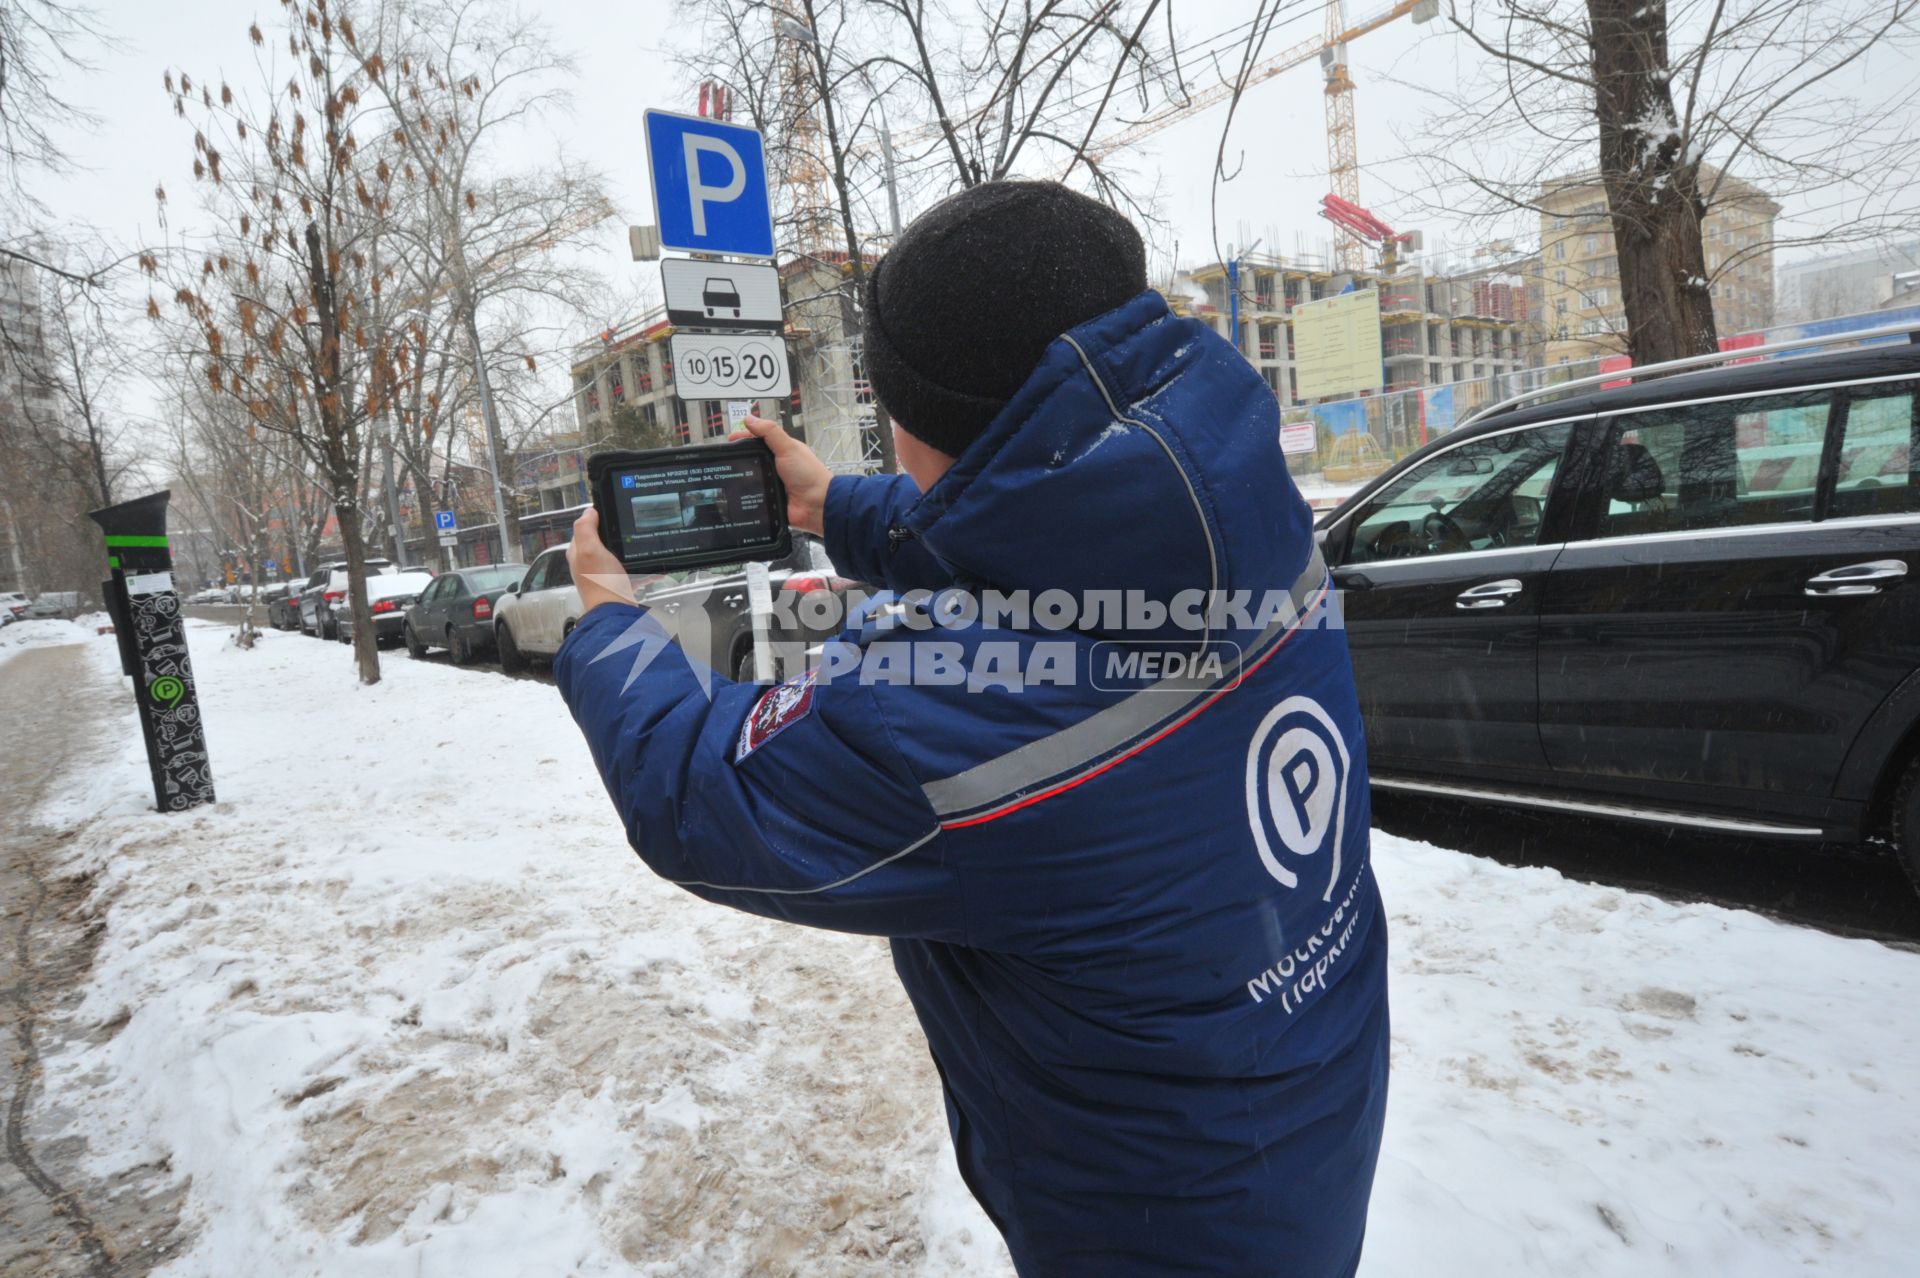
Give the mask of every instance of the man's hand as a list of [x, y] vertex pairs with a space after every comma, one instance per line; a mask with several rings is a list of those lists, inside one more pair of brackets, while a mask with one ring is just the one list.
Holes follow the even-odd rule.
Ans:
[[734, 432], [731, 438], [737, 440], [752, 436], [764, 440], [773, 452], [777, 471], [788, 495], [788, 524], [801, 531], [822, 537], [824, 509], [832, 473], [807, 444], [790, 437], [778, 422], [749, 415], [744, 418], [745, 432]]
[[635, 603], [635, 598], [625, 566], [606, 547], [601, 539], [598, 511], [589, 506], [573, 524], [573, 536], [567, 552], [567, 558], [574, 583], [581, 597], [583, 615], [603, 603]]

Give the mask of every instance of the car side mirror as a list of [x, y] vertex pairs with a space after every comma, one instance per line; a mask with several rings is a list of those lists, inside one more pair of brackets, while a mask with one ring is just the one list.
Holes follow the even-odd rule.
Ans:
[[520, 583], [515, 582], [510, 584], [505, 588], [505, 593], [511, 595], [518, 594], [520, 589]]
[[1518, 526], [1537, 526], [1541, 520], [1542, 506], [1540, 499], [1532, 496], [1517, 494], [1512, 497], [1512, 511], [1514, 523]]

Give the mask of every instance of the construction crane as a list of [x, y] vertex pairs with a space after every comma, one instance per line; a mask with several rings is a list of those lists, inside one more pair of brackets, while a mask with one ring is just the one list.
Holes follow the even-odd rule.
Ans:
[[1392, 275], [1399, 263], [1401, 249], [1419, 249], [1421, 236], [1418, 231], [1398, 233], [1371, 212], [1331, 192], [1322, 199], [1320, 215], [1345, 233], [1356, 244], [1363, 241], [1377, 244], [1381, 247], [1383, 273]]
[[783, 125], [779, 183], [790, 200], [794, 244], [802, 254], [818, 255], [830, 250], [836, 241], [827, 144], [815, 112], [818, 105], [815, 79], [818, 37], [791, 0], [775, 0], [770, 8], [780, 67], [778, 107]]
[[[1417, 24], [1429, 21], [1438, 14], [1438, 0], [1399, 0], [1388, 8], [1349, 25], [1344, 0], [1326, 0], [1324, 31], [1254, 66], [1243, 79], [1242, 92], [1317, 57], [1322, 62], [1325, 84], [1329, 179], [1333, 194], [1350, 206], [1359, 207], [1358, 159], [1353, 96], [1355, 87], [1348, 68], [1347, 47], [1350, 42], [1409, 14]], [[1189, 117], [1233, 98], [1237, 82], [1224, 80], [1175, 106], [1167, 107], [1093, 143], [1086, 151], [1087, 158], [1096, 162]], [[1336, 261], [1343, 271], [1357, 269], [1362, 263], [1362, 242], [1349, 232], [1336, 241]]]

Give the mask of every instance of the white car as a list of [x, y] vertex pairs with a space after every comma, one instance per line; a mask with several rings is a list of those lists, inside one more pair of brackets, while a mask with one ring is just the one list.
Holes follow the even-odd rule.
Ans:
[[0, 617], [8, 621], [15, 620], [28, 609], [29, 597], [22, 592], [0, 592]]
[[582, 614], [582, 604], [566, 558], [566, 545], [546, 549], [533, 561], [521, 582], [500, 598], [495, 607], [495, 646], [504, 672], [517, 673], [526, 669], [532, 656], [550, 660]]
[[[433, 580], [433, 573], [415, 570], [369, 573], [366, 580], [367, 599], [375, 631], [376, 647], [399, 642], [402, 636], [406, 611]], [[352, 641], [351, 612], [346, 600], [338, 602], [334, 629], [336, 638], [344, 644]]]

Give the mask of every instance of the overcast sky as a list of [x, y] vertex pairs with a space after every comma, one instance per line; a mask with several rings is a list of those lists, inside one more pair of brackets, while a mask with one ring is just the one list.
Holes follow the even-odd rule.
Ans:
[[[158, 233], [152, 192], [158, 181], [168, 186], [175, 229], [191, 221], [191, 126], [172, 115], [160, 81], [164, 71], [185, 68], [196, 80], [226, 77], [238, 84], [256, 79], [246, 28], [256, 19], [270, 32], [279, 19], [278, 5], [232, 0], [96, 0], [97, 13], [119, 47], [95, 52], [90, 74], [67, 77], [66, 92], [100, 119], [99, 128], [67, 131], [78, 173], [37, 184], [61, 219], [94, 225], [115, 243], [147, 243]], [[527, 136], [519, 148], [531, 164], [555, 144], [598, 166], [609, 179], [616, 204], [630, 221], [650, 220], [647, 177], [638, 116], [647, 107], [694, 109], [671, 56], [669, 0], [629, 0], [616, 4], [556, 0], [541, 7], [556, 43], [578, 61], [573, 115], [547, 121], [548, 137]], [[1233, 151], [1246, 153], [1244, 174], [1221, 190], [1220, 243], [1260, 238], [1290, 254], [1300, 236], [1323, 239], [1316, 204], [1327, 188], [1323, 98], [1318, 62], [1310, 62], [1251, 91], [1235, 129]], [[1215, 108], [1169, 129], [1141, 148], [1130, 163], [1149, 189], [1157, 178], [1184, 262], [1212, 258], [1207, 179], [1225, 111]], [[1404, 20], [1353, 46], [1361, 155], [1387, 157], [1398, 148], [1388, 124], [1412, 99], [1392, 78], [1421, 63], [1415, 52], [1452, 59], [1452, 42]], [[1249, 19], [1251, 0], [1187, 0], [1179, 10], [1192, 37], [1208, 37]], [[1390, 162], [1363, 172], [1363, 200], [1391, 217], [1396, 186], [1415, 179]], [[1273, 36], [1268, 51], [1277, 51], [1317, 31], [1318, 10], [1307, 9]], [[611, 269], [638, 270], [621, 251], [608, 259]], [[609, 242], [619, 248], [624, 234], [609, 227]]]
[[[60, 222], [92, 226], [117, 247], [152, 244], [160, 237], [152, 191], [165, 182], [175, 234], [193, 223], [191, 124], [173, 115], [161, 82], [164, 71], [186, 69], [196, 80], [258, 83], [247, 27], [256, 20], [271, 33], [282, 22], [279, 4], [265, 0], [93, 0], [100, 24], [116, 43], [92, 53], [93, 71], [64, 76], [63, 92], [98, 118], [98, 126], [66, 131], [75, 173], [33, 182]], [[1245, 155], [1240, 177], [1222, 187], [1217, 225], [1209, 214], [1209, 176], [1225, 110], [1203, 112], [1157, 135], [1133, 156], [1138, 188], [1159, 189], [1169, 232], [1157, 246], [1163, 267], [1177, 241], [1181, 265], [1215, 260], [1214, 247], [1262, 241], [1262, 251], [1318, 251], [1326, 225], [1315, 213], [1327, 186], [1324, 99], [1319, 62], [1312, 60], [1249, 91], [1234, 131], [1228, 167]], [[657, 266], [632, 263], [625, 250], [624, 224], [652, 220], [639, 118], [644, 108], [695, 109], [670, 46], [694, 37], [674, 23], [670, 0], [624, 0], [620, 3], [550, 0], [539, 7], [556, 46], [577, 60], [572, 115], [552, 117], [518, 140], [506, 164], [537, 166], [561, 148], [604, 172], [622, 219], [606, 227], [601, 269], [630, 289], [651, 281]], [[1404, 18], [1359, 40], [1351, 48], [1362, 171], [1362, 201], [1400, 229], [1424, 228], [1430, 249], [1444, 243], [1458, 255], [1469, 253], [1483, 229], [1438, 224], [1404, 196], [1420, 182], [1412, 167], [1396, 159], [1408, 124], [1433, 104], [1411, 86], [1443, 87], [1493, 73], [1438, 21], [1419, 27]], [[1246, 22], [1256, 10], [1252, 0], [1183, 0], [1177, 11], [1188, 37], [1197, 42]], [[1314, 0], [1302, 0], [1268, 42], [1268, 56], [1316, 33], [1322, 12]], [[1862, 65], [1861, 74], [1908, 81], [1912, 69], [1883, 63]], [[1364, 17], [1386, 1], [1354, 0], [1349, 12]], [[1211, 69], [1188, 63], [1188, 75], [1199, 87]], [[918, 122], [896, 118], [897, 131]]]

